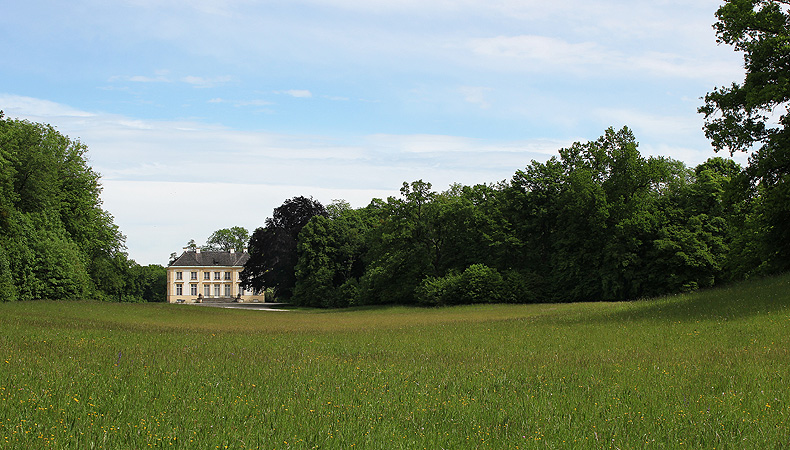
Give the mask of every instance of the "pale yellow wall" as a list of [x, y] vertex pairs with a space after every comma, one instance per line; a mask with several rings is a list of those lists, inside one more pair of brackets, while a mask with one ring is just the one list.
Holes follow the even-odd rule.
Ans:
[[[167, 302], [176, 303], [182, 300], [186, 303], [194, 303], [200, 293], [205, 298], [216, 298], [216, 286], [219, 286], [219, 298], [236, 298], [239, 292], [240, 273], [244, 267], [210, 266], [191, 267], [185, 266], [169, 266], [167, 270]], [[254, 295], [248, 290], [240, 299], [244, 302], [264, 302], [264, 294]], [[182, 295], [177, 294], [177, 284], [182, 284]], [[226, 295], [225, 284], [230, 284], [230, 295]], [[193, 294], [191, 290], [192, 284], [197, 284], [197, 292]], [[191, 279], [191, 272], [197, 272], [197, 279]], [[230, 272], [230, 280], [225, 279], [225, 272]], [[210, 295], [206, 296], [205, 287], [209, 286]], [[182, 279], [177, 279], [177, 272], [182, 272]], [[204, 278], [205, 272], [210, 274], [209, 281]], [[220, 272], [220, 280], [216, 279], [215, 272]]]

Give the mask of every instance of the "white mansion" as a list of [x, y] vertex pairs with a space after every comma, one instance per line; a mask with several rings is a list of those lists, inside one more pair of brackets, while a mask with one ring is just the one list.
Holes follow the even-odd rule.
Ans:
[[243, 290], [240, 284], [240, 274], [249, 256], [248, 252], [202, 251], [198, 249], [184, 249], [184, 252], [167, 267], [167, 302], [172, 303], [192, 303], [205, 301], [228, 302], [265, 302], [263, 293], [255, 294], [251, 291]]

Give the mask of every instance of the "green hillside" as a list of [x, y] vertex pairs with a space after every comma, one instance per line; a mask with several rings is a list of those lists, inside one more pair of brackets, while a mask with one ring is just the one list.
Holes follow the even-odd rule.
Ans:
[[337, 311], [305, 310], [286, 312], [243, 311], [161, 304], [22, 302], [0, 304], [0, 448], [351, 448], [709, 448], [785, 448], [790, 445], [790, 275], [686, 295], [626, 303], [483, 305], [428, 309], [397, 307]]

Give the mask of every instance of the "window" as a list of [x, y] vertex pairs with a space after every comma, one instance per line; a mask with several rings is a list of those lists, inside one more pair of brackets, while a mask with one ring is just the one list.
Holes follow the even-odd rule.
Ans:
[[191, 274], [191, 280], [197, 280], [198, 276], [198, 272], [196, 271], [192, 271]]
[[210, 297], [211, 293], [210, 285], [204, 285], [204, 297]]
[[219, 286], [218, 284], [214, 286], [214, 296], [216, 297], [220, 297], [220, 284]]
[[197, 296], [198, 292], [198, 285], [194, 283], [190, 285], [190, 295], [195, 296]]
[[204, 272], [204, 280], [210, 280], [211, 278], [211, 273], [209, 272]]
[[216, 280], [220, 280], [220, 272], [214, 272], [214, 279]]
[[225, 272], [224, 277], [225, 280], [231, 280], [231, 272]]
[[231, 295], [231, 285], [229, 284], [225, 284], [225, 297], [230, 297]]
[[179, 284], [181, 283], [177, 284], [176, 285], [176, 295], [183, 295], [183, 284]]
[[180, 280], [184, 279], [182, 277], [182, 272], [178, 271], [180, 272], [176, 272], [176, 280]]

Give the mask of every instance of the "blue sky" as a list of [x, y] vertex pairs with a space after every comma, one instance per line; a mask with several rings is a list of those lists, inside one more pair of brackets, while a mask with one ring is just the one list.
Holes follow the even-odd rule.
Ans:
[[718, 46], [711, 26], [720, 1], [623, 0], [550, 2], [527, 0], [71, 0], [5, 2], [0, 19], [0, 108], [8, 116], [53, 124], [63, 133], [88, 144], [91, 164], [102, 176], [104, 205], [126, 236], [129, 255], [142, 264], [163, 264], [191, 238], [201, 243], [216, 229], [239, 225], [254, 230], [287, 198], [303, 194], [327, 203], [343, 198], [360, 208], [376, 197], [396, 195], [402, 182], [423, 179], [442, 191], [452, 183], [472, 184], [502, 181], [534, 160], [543, 161], [571, 142], [595, 139], [608, 127], [632, 127], [643, 154], [669, 156], [693, 166], [714, 155], [701, 129], [703, 120], [695, 111], [707, 91], [743, 79], [742, 57], [727, 46]]

